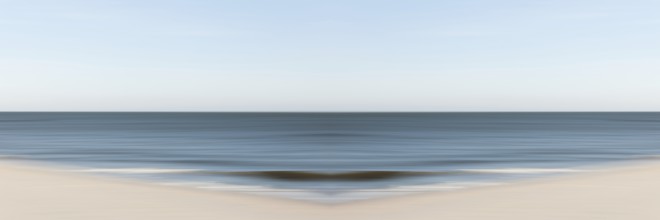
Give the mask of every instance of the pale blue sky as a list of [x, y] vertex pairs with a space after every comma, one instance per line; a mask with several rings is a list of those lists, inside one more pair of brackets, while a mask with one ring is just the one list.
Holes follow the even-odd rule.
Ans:
[[224, 1], [186, 0], [0, 0], [0, 111], [593, 111], [659, 111], [660, 105], [660, 0], [555, 0], [551, 1], [499, 0], [422, 1], [352, 0], [315, 1], [311, 0], [228, 0]]

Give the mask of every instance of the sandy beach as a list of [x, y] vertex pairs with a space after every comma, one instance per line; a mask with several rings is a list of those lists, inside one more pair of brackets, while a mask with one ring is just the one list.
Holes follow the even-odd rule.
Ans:
[[390, 198], [348, 205], [336, 211], [343, 216], [366, 220], [377, 219], [458, 219], [462, 220], [485, 219], [518, 220], [549, 220], [564, 219], [577, 220], [596, 219], [603, 220], [660, 219], [660, 163], [641, 165], [632, 165], [594, 173], [579, 174], [555, 178], [546, 178], [492, 187], [486, 187], [447, 193], [435, 193], [406, 197]]
[[330, 213], [326, 207], [302, 202], [232, 193], [210, 192], [185, 188], [161, 186], [154, 184], [87, 176], [28, 166], [0, 162], [0, 219], [5, 220], [149, 220], [206, 220], [229, 219], [243, 220], [274, 219], [302, 220], [307, 219], [324, 219], [321, 215]]
[[161, 186], [153, 184], [88, 176], [11, 163], [0, 163], [0, 219], [17, 220], [88, 220], [92, 219], [109, 220], [155, 219], [162, 220], [184, 219], [189, 220], [224, 219], [258, 220], [263, 219], [358, 219], [362, 220], [427, 219], [454, 219], [458, 220], [485, 219], [527, 220], [534, 219], [596, 219], [600, 220], [619, 219], [660, 219], [660, 164], [636, 165], [599, 172], [533, 180], [499, 186], [485, 187], [468, 190], [397, 197], [335, 205], [315, 204], [282, 199], [225, 192], [209, 192], [185, 188]]

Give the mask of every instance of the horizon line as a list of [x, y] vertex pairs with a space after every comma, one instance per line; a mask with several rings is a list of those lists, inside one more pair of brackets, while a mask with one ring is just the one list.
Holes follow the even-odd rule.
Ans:
[[347, 114], [370, 113], [660, 113], [660, 110], [656, 111], [609, 111], [605, 110], [601, 111], [587, 110], [582, 111], [0, 111], [0, 113], [304, 113], [308, 113]]

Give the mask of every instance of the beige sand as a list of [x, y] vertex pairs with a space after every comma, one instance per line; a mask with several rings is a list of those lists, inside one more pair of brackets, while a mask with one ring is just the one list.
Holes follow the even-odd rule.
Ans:
[[0, 220], [191, 220], [232, 220], [275, 219], [299, 220], [324, 219], [318, 215], [327, 213], [327, 207], [295, 201], [230, 193], [219, 193], [150, 184], [85, 176], [24, 166], [2, 163], [0, 167]]
[[167, 220], [174, 219], [185, 220], [220, 219], [242, 220], [263, 219], [275, 220], [318, 219], [348, 220], [439, 219], [461, 220], [468, 219], [532, 220], [539, 219], [565, 220], [660, 219], [660, 165], [656, 164], [626, 168], [605, 172], [526, 182], [507, 185], [446, 193], [432, 193], [421, 195], [399, 197], [329, 206], [271, 198], [229, 193], [218, 193], [166, 187], [78, 175], [8, 164], [0, 164], [0, 220], [97, 220], [151, 220]]
[[[576, 175], [568, 177], [538, 180], [502, 186], [482, 188], [441, 194], [436, 193], [406, 198], [393, 198], [377, 201], [352, 204], [336, 211], [343, 216], [350, 216], [354, 219], [366, 220], [403, 219], [428, 220], [449, 219], [453, 220], [478, 219], [513, 220], [626, 220], [660, 220], [660, 164], [649, 164], [641, 166], [637, 165], [598, 173]], [[379, 218], [376, 214], [382, 214]]]

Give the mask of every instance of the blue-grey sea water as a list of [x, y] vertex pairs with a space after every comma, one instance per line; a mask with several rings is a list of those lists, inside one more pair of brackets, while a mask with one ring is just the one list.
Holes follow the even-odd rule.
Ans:
[[291, 192], [288, 196], [333, 201], [368, 198], [382, 192], [398, 192], [457, 189], [527, 177], [557, 173], [578, 172], [581, 166], [656, 157], [660, 152], [660, 113], [12, 113], [0, 113], [0, 156], [43, 161], [75, 167], [78, 172], [119, 175], [150, 180], [158, 182], [210, 189], [268, 192]]

